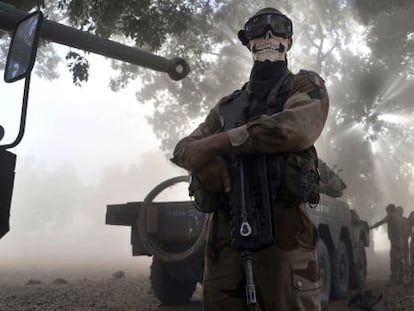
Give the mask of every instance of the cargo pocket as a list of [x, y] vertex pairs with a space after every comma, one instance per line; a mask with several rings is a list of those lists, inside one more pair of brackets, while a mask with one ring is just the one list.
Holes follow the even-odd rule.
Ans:
[[303, 202], [308, 202], [312, 204], [317, 204], [319, 201], [319, 174], [317, 168], [317, 158], [315, 158], [312, 147], [301, 152], [287, 153], [284, 159], [284, 177], [280, 191], [280, 195], [282, 199], [288, 202], [296, 204]]
[[320, 291], [322, 286], [318, 262], [312, 259], [313, 260], [297, 260], [291, 263], [292, 283], [293, 288], [292, 297], [292, 304], [295, 305], [295, 310], [320, 310]]
[[313, 260], [307, 260], [305, 261], [301, 260], [297, 260], [292, 263], [292, 276], [293, 286], [296, 290], [301, 291], [305, 291], [315, 289], [321, 288], [321, 282], [319, 265], [317, 261]]

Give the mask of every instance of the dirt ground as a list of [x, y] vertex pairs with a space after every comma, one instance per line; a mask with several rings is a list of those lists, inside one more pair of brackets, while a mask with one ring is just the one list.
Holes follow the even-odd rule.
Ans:
[[[43, 268], [27, 270], [19, 269], [15, 270], [0, 268], [0, 311], [53, 310], [77, 310], [81, 311], [100, 310], [133, 310], [192, 311], [201, 310], [201, 286], [198, 287], [191, 301], [188, 305], [178, 307], [162, 306], [153, 295], [149, 280], [149, 265], [135, 271], [128, 268], [123, 270], [126, 278], [115, 279], [112, 274], [120, 269], [107, 268], [99, 270], [92, 267], [75, 269], [62, 269], [56, 270]], [[414, 288], [406, 287], [386, 287], [388, 276], [388, 258], [387, 253], [380, 253], [369, 256], [368, 282], [365, 289], [371, 289], [376, 293], [382, 293], [391, 311], [414, 310]], [[347, 304], [349, 299], [357, 291], [353, 291], [346, 299], [332, 302], [329, 307], [329, 311], [343, 311], [348, 310]]]

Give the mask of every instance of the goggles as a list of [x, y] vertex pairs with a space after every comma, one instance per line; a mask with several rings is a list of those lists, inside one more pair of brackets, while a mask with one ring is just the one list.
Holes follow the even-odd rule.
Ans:
[[290, 38], [293, 32], [292, 29], [292, 23], [290, 19], [284, 15], [280, 14], [270, 14], [268, 13], [255, 16], [251, 18], [245, 23], [244, 28], [244, 34], [246, 39], [249, 40], [263, 36], [269, 29], [275, 35], [279, 36], [283, 38]]

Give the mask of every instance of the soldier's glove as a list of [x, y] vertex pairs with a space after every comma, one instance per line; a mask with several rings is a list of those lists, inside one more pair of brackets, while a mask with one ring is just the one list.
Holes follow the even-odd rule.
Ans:
[[205, 188], [207, 190], [213, 192], [227, 192], [227, 193], [231, 191], [231, 181], [229, 171], [226, 162], [222, 158], [217, 156], [211, 161], [196, 172], [197, 175], [201, 183]]
[[222, 132], [201, 139], [190, 142], [186, 148], [184, 155], [184, 160], [186, 164], [186, 167], [193, 171], [198, 171], [211, 162], [212, 162], [217, 155], [227, 153], [231, 149], [231, 145], [228, 136], [226, 132]]

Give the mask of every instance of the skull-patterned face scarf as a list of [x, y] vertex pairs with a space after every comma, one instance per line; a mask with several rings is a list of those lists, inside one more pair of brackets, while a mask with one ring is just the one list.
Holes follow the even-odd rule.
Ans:
[[251, 52], [254, 61], [263, 62], [267, 60], [271, 62], [282, 61], [286, 61], [286, 54], [289, 48], [289, 39], [280, 37], [273, 34], [271, 30], [269, 30], [262, 36], [257, 38], [251, 39], [248, 43], [248, 47]]
[[278, 62], [273, 62], [267, 61], [263, 62], [255, 61], [255, 62], [251, 71], [249, 85], [249, 90], [258, 97], [263, 98], [267, 95], [270, 90], [284, 74], [288, 70], [285, 62], [280, 61]]
[[287, 70], [286, 54], [289, 46], [289, 40], [287, 39], [275, 36], [270, 30], [262, 37], [253, 39], [249, 41], [248, 46], [253, 56], [254, 64], [251, 71], [249, 87], [250, 91], [259, 97], [264, 98], [270, 90], [283, 75]]

